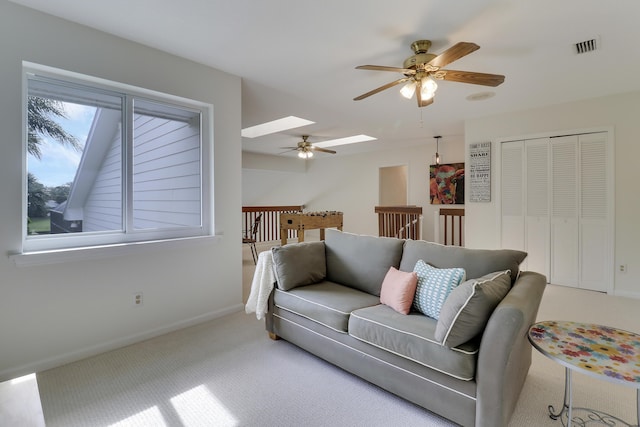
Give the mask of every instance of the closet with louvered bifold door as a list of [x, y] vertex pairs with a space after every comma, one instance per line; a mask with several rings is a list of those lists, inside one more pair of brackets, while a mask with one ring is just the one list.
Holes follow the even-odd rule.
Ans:
[[549, 283], [607, 292], [613, 280], [612, 254], [613, 242], [612, 209], [613, 191], [611, 154], [608, 148], [608, 131], [575, 135], [558, 136], [503, 142], [501, 146], [501, 239], [502, 247], [524, 250], [529, 254], [522, 266], [523, 270], [537, 271], [546, 275]]

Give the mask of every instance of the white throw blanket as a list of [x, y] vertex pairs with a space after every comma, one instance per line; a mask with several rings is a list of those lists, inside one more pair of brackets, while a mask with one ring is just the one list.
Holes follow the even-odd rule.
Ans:
[[245, 312], [249, 314], [255, 312], [258, 320], [262, 319], [267, 312], [268, 306], [268, 299], [276, 281], [273, 269], [273, 258], [270, 250], [259, 253], [255, 271], [251, 286], [251, 290], [245, 308]]

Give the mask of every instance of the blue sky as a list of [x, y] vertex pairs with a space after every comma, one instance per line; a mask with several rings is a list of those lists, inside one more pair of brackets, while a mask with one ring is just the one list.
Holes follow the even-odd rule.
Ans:
[[[40, 147], [42, 155], [40, 160], [28, 154], [27, 163], [28, 171], [36, 176], [39, 182], [48, 187], [53, 187], [72, 182], [83, 153], [45, 136], [40, 136], [43, 142]], [[75, 136], [83, 147], [84, 146], [97, 108], [71, 103], [63, 103], [68, 119], [55, 119], [65, 130]]]

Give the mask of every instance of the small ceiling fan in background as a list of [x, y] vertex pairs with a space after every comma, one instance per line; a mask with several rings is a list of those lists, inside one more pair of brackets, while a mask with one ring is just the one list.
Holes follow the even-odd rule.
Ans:
[[298, 142], [296, 147], [281, 147], [282, 149], [286, 149], [289, 151], [298, 151], [298, 157], [306, 159], [313, 157], [315, 151], [333, 154], [336, 154], [336, 151], [318, 147], [307, 141], [309, 137], [308, 135], [302, 135], [302, 141]]
[[405, 76], [359, 96], [353, 99], [357, 101], [363, 99], [399, 84], [407, 83], [401, 90], [401, 94], [408, 99], [412, 98], [415, 92], [417, 99], [418, 107], [424, 107], [432, 104], [437, 86], [435, 80], [443, 80], [496, 87], [504, 82], [505, 77], [501, 75], [464, 71], [448, 70], [441, 68], [479, 49], [478, 44], [467, 42], [460, 42], [438, 55], [427, 52], [431, 45], [431, 40], [417, 40], [410, 45], [415, 54], [406, 59], [403, 64], [403, 68], [395, 67], [371, 65], [362, 65], [355, 68], [358, 69], [399, 72]]

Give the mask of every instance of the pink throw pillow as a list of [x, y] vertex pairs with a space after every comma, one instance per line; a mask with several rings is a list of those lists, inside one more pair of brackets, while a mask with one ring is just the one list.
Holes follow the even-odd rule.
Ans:
[[380, 296], [380, 302], [392, 308], [396, 311], [402, 314], [408, 314], [411, 308], [416, 290], [417, 284], [417, 273], [413, 272], [403, 272], [398, 270], [392, 266], [387, 273], [382, 284]]

